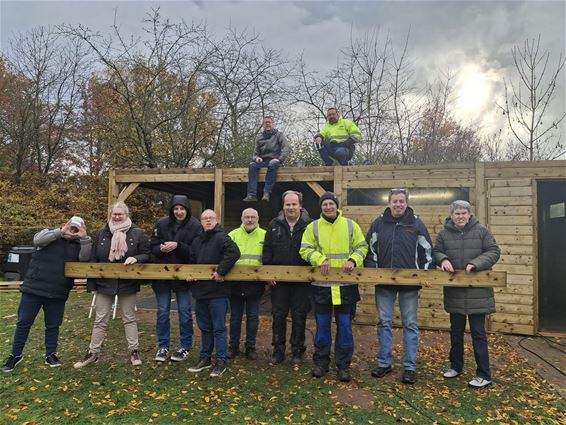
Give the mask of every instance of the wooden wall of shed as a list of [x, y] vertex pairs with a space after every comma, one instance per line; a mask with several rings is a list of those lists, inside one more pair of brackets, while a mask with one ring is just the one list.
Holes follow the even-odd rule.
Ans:
[[[318, 205], [317, 196], [306, 186], [306, 182], [318, 182], [334, 189], [340, 196], [345, 215], [356, 220], [366, 233], [371, 223], [383, 210], [384, 206], [361, 206], [347, 205], [347, 191], [351, 189], [388, 189], [393, 187], [420, 188], [468, 188], [470, 203], [481, 222], [490, 228], [502, 250], [502, 257], [494, 269], [508, 271], [507, 287], [496, 289], [496, 313], [489, 318], [488, 329], [494, 332], [533, 334], [537, 332], [538, 267], [537, 258], [537, 180], [566, 179], [566, 161], [531, 161], [463, 164], [446, 164], [431, 166], [389, 166], [290, 168], [282, 169], [278, 178], [278, 189], [301, 190], [314, 206]], [[239, 215], [244, 206], [240, 199], [245, 195], [245, 184], [247, 180], [247, 169], [216, 169], [213, 176], [209, 171], [187, 169], [158, 171], [138, 170], [111, 171], [109, 177], [109, 202], [120, 195], [119, 185], [146, 182], [174, 182], [215, 181], [215, 187], [220, 188], [214, 195], [222, 210], [227, 207], [226, 224], [229, 229], [239, 225]], [[443, 308], [441, 287], [420, 290], [419, 325], [424, 328], [449, 328], [449, 319]], [[427, 226], [434, 242], [447, 214], [447, 204], [426, 204], [413, 207]], [[362, 301], [358, 306], [357, 322], [375, 324], [376, 316], [373, 287], [361, 287]], [[279, 209], [281, 204], [273, 201], [257, 204], [261, 218], [272, 217]], [[400, 323], [398, 310], [395, 311], [396, 322]], [[261, 182], [265, 174], [260, 174]]]

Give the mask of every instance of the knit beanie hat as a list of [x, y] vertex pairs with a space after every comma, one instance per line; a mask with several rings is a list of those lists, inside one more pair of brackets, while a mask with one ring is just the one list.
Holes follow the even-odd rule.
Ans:
[[319, 202], [319, 207], [321, 206], [324, 201], [328, 199], [333, 201], [336, 205], [338, 209], [339, 205], [339, 201], [335, 193], [327, 191], [320, 197]]

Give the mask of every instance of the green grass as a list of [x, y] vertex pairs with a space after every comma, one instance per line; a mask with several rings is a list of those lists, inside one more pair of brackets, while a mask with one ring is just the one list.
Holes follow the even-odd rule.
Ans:
[[[522, 360], [497, 335], [490, 338], [495, 384], [481, 392], [468, 389], [465, 384], [470, 377], [445, 381], [439, 373], [444, 369], [448, 338], [445, 344], [420, 347], [417, 385], [402, 386], [393, 374], [380, 381], [369, 377], [368, 366], [374, 361], [370, 355], [357, 354], [353, 367], [354, 381], [348, 384], [338, 383], [332, 370], [324, 380], [310, 378], [310, 361], [294, 371], [288, 363], [275, 367], [268, 366], [265, 357], [254, 363], [238, 357], [221, 378], [211, 379], [206, 372], [192, 375], [187, 369], [197, 358], [199, 349], [193, 350], [189, 361], [179, 364], [158, 364], [151, 360], [156, 351], [153, 320], [140, 320], [140, 337], [143, 365], [135, 369], [129, 364], [122, 324], [118, 321], [111, 322], [102, 357], [98, 363], [79, 371], [72, 369], [72, 363], [82, 357], [88, 345], [93, 322], [85, 317], [90, 294], [73, 293], [67, 305], [65, 321], [61, 329], [59, 356], [64, 363], [62, 368], [52, 369], [43, 364], [43, 317], [38, 316], [26, 348], [24, 361], [11, 373], [0, 376], [0, 423], [31, 424], [67, 423], [126, 424], [212, 423], [219, 424], [265, 423], [270, 424], [308, 423], [371, 424], [415, 423], [467, 424], [474, 423], [561, 424], [566, 422], [566, 403]], [[0, 354], [3, 359], [8, 355], [15, 326], [19, 293], [3, 291], [0, 295]], [[262, 357], [266, 356], [269, 347], [262, 343]], [[471, 354], [467, 351], [467, 365], [474, 364]]]

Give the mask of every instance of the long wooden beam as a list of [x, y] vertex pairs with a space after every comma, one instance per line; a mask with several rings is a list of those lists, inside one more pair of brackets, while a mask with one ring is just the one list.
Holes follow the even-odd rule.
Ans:
[[[318, 281], [369, 284], [420, 285], [426, 280], [437, 286], [501, 287], [506, 286], [506, 272], [492, 271], [469, 273], [462, 272], [450, 273], [438, 270], [382, 269], [356, 268], [352, 273], [345, 273], [341, 269], [333, 268], [328, 276], [322, 276], [318, 268], [306, 266], [236, 266], [226, 275], [226, 280], [237, 281], [248, 281], [307, 282]], [[216, 265], [166, 264], [153, 264], [149, 263], [129, 265], [101, 263], [88, 263], [68, 262], [65, 266], [65, 276], [76, 278], [112, 278], [150, 280], [154, 279], [173, 280], [183, 280], [189, 277], [193, 279], [210, 279], [212, 274], [216, 270]]]

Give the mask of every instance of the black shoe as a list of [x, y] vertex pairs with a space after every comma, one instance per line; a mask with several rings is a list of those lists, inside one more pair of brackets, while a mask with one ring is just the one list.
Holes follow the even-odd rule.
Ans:
[[245, 353], [246, 357], [250, 360], [257, 360], [258, 358], [258, 354], [255, 348], [247, 348]]
[[1, 370], [6, 373], [13, 371], [17, 364], [22, 361], [23, 357], [23, 355], [17, 356], [15, 356], [11, 354], [6, 360]]
[[312, 370], [312, 376], [318, 378], [325, 376], [328, 372], [328, 368], [320, 367], [322, 366], [316, 366], [316, 364]]
[[208, 357], [202, 357], [204, 358], [200, 358], [196, 365], [189, 368], [189, 372], [199, 372], [201, 371], [212, 367], [211, 359]]
[[189, 355], [190, 349], [187, 349], [181, 348], [171, 356], [171, 360], [177, 362], [183, 361], [187, 360]]
[[372, 370], [371, 375], [372, 377], [381, 378], [392, 371], [392, 367], [391, 366], [385, 367], [379, 367], [379, 366]]
[[402, 383], [407, 384], [414, 384], [416, 381], [416, 371], [410, 370], [404, 370], [402, 378]]
[[248, 194], [243, 200], [245, 202], [254, 202], [258, 201], [258, 199], [256, 195], [252, 194]]
[[270, 356], [269, 363], [271, 365], [276, 365], [282, 363], [285, 359], [285, 355], [281, 353], [277, 352], [275, 352]]
[[236, 356], [240, 354], [239, 348], [236, 347], [231, 345], [231, 346], [228, 347], [227, 353], [227, 357], [228, 359], [232, 359], [236, 357]]
[[62, 365], [60, 361], [57, 357], [55, 353], [52, 353], [45, 358], [45, 364], [46, 364], [53, 368], [58, 367], [59, 367]]
[[300, 356], [293, 356], [291, 360], [291, 363], [294, 368], [299, 367], [303, 360], [304, 359]]
[[351, 375], [348, 369], [339, 369], [338, 372], [338, 380], [342, 382], [350, 382], [352, 379]]
[[213, 369], [210, 374], [211, 377], [218, 377], [222, 375], [226, 370], [227, 368], [226, 361], [224, 360], [217, 360], [217, 361]]
[[157, 352], [155, 357], [155, 361], [160, 362], [164, 362], [168, 360], [169, 356], [169, 350], [166, 348], [159, 348], [158, 352]]

